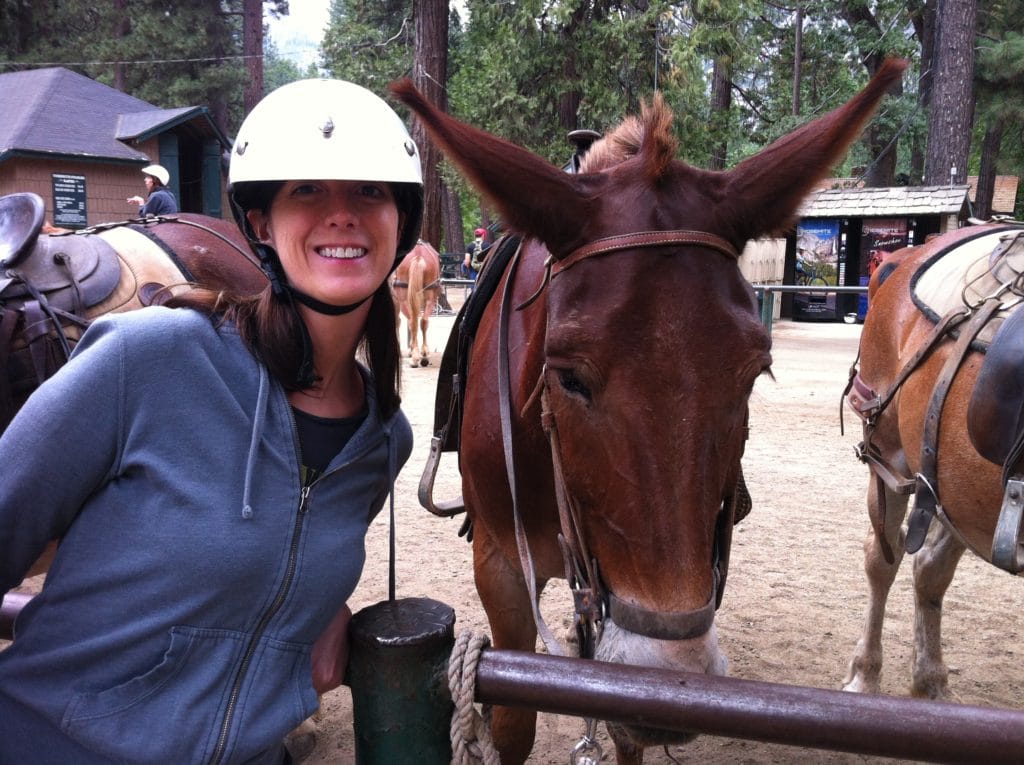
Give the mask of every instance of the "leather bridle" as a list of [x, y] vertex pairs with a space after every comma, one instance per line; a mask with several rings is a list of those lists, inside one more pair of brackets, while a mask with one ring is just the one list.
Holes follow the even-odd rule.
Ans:
[[[586, 546], [581, 519], [564, 477], [561, 445], [556, 419], [549, 406], [545, 370], [542, 371], [531, 400], [540, 394], [543, 428], [549, 440], [561, 532], [558, 539], [565, 563], [566, 577], [573, 595], [581, 657], [593, 658], [599, 640], [604, 618], [608, 617], [625, 630], [648, 637], [666, 640], [681, 640], [699, 637], [710, 629], [724, 590], [737, 490], [724, 497], [716, 526], [713, 592], [708, 602], [700, 608], [673, 612], [653, 611], [630, 603], [616, 596], [603, 583], [596, 559], [591, 556]], [[561, 655], [565, 653], [540, 614], [535, 569], [519, 506], [513, 445], [511, 388], [508, 331], [512, 307], [511, 296], [522, 246], [511, 259], [501, 300], [499, 319], [499, 404], [506, 471], [512, 499], [514, 528], [521, 568], [530, 597], [535, 625], [550, 654]], [[732, 244], [722, 238], [707, 232], [684, 230], [672, 230], [635, 233], [599, 239], [579, 247], [563, 258], [548, 257], [541, 287], [517, 309], [522, 309], [538, 298], [552, 278], [585, 259], [631, 249], [683, 245], [712, 249], [736, 261], [740, 255]]]

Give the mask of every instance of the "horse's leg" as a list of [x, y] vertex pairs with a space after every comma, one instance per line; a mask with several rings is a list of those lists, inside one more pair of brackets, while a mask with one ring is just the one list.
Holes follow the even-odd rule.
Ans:
[[[495, 648], [528, 651], [535, 651], [537, 634], [533, 619], [529, 596], [521, 572], [505, 558], [483, 524], [477, 522], [474, 526], [474, 571], [477, 590], [487, 615]], [[536, 714], [534, 710], [495, 706], [491, 722], [492, 738], [500, 754], [502, 765], [519, 765], [525, 762], [532, 749], [536, 731]]]
[[[882, 645], [882, 631], [887, 598], [904, 554], [904, 533], [901, 528], [908, 501], [908, 496], [894, 493], [885, 487], [885, 512], [884, 537], [893, 553], [893, 563], [887, 562], [883, 551], [884, 547], [873, 526], [864, 543], [864, 568], [869, 587], [869, 604], [861, 637], [858, 641], [843, 684], [843, 691], [878, 693], [880, 689], [880, 679], [883, 660]], [[878, 517], [878, 499], [875, 475], [871, 475], [867, 495], [870, 517]]]
[[963, 545], [940, 521], [933, 521], [926, 542], [913, 557], [913, 576], [915, 596], [914, 631], [914, 643], [911, 692], [914, 696], [933, 699], [956, 700], [948, 688], [948, 671], [942, 657], [941, 638], [941, 622], [943, 598], [954, 576], [956, 568], [965, 550]]
[[429, 318], [425, 308], [423, 314], [420, 319], [420, 330], [421, 334], [420, 349], [420, 366], [429, 366], [429, 351], [427, 341], [427, 330]]
[[421, 366], [429, 366], [429, 346], [427, 338], [427, 334], [430, 318], [436, 309], [437, 299], [437, 292], [433, 289], [428, 289], [426, 293], [420, 321], [421, 337], [421, 357], [420, 362]]
[[421, 318], [424, 306], [424, 286], [423, 263], [419, 258], [410, 263], [408, 296], [409, 324], [411, 334], [410, 343], [410, 366], [417, 367], [420, 363], [420, 344], [419, 337]]
[[409, 322], [410, 332], [410, 345], [409, 343], [410, 367], [418, 367], [420, 363], [420, 342], [419, 338], [421, 321], [419, 318], [419, 305], [413, 305], [410, 298], [410, 305], [412, 317]]

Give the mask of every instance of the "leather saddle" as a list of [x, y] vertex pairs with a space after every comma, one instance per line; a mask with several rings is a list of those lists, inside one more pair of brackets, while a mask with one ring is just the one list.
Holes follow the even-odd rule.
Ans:
[[117, 253], [101, 237], [75, 234], [39, 236], [42, 220], [43, 201], [35, 194], [18, 194], [0, 198], [0, 253], [7, 253], [0, 261], [0, 383], [0, 428], [5, 427], [18, 407], [36, 387], [65, 363], [77, 339], [88, 324], [87, 309], [100, 303], [114, 292], [120, 279], [121, 269]]
[[0, 267], [6, 268], [14, 266], [30, 249], [38, 234], [44, 221], [45, 205], [41, 197], [32, 193], [18, 193], [0, 197]]

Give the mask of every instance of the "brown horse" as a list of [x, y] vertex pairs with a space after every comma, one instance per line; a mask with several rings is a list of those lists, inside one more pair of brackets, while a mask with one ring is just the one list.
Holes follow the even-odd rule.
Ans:
[[[134, 310], [152, 301], [166, 287], [192, 282], [215, 288], [254, 293], [266, 286], [266, 278], [237, 227], [230, 222], [196, 214], [179, 214], [143, 221], [137, 220], [101, 225], [77, 232], [61, 231], [41, 222], [42, 200], [34, 195], [21, 194], [0, 198], [0, 247], [6, 254], [0, 277], [0, 431], [4, 429], [34, 389], [67, 361], [67, 356], [90, 321], [104, 314]], [[47, 571], [54, 552], [53, 544], [27, 575], [32, 576]]]
[[[942, 602], [965, 548], [1016, 574], [1020, 569], [1020, 520], [1002, 536], [995, 534], [1005, 496], [1001, 464], [1019, 430], [1021, 357], [1018, 312], [1005, 319], [1008, 308], [1021, 301], [1019, 250], [1015, 243], [1022, 229], [1004, 226], [966, 227], [888, 256], [874, 271], [869, 288], [869, 308], [861, 335], [859, 371], [851, 381], [850, 404], [864, 420], [864, 440], [859, 451], [871, 472], [867, 501], [871, 526], [864, 548], [870, 599], [865, 625], [844, 681], [845, 690], [878, 693], [882, 663], [882, 628], [887, 597], [906, 549], [913, 555], [914, 642], [911, 693], [917, 697], [951, 698], [940, 642]], [[906, 531], [902, 526], [911, 492], [917, 495]], [[1005, 388], [998, 373], [1000, 365], [1007, 366], [1012, 384]], [[1000, 558], [992, 543], [1001, 539], [1009, 554]]]
[[[758, 317], [755, 295], [736, 264], [747, 240], [787, 229], [803, 197], [849, 147], [887, 89], [900, 78], [905, 65], [890, 61], [864, 91], [844, 106], [790, 134], [729, 172], [702, 171], [676, 160], [670, 112], [660, 97], [589, 151], [579, 174], [568, 174], [525, 150], [449, 117], [428, 103], [407, 80], [392, 89], [415, 112], [434, 141], [524, 239], [501, 275], [497, 295], [482, 312], [465, 379], [460, 455], [465, 505], [472, 525], [475, 579], [497, 648], [534, 651], [538, 630], [552, 651], [561, 651], [536, 607], [538, 590], [548, 579], [567, 576], [575, 590], [583, 653], [607, 661], [719, 674], [726, 668], [712, 620], [722, 596], [736, 506], [743, 493], [740, 464], [747, 432], [747, 401], [756, 379], [771, 367], [770, 340]], [[491, 728], [504, 763], [523, 763], [533, 746], [535, 712], [496, 707]], [[680, 736], [639, 728], [609, 724], [620, 763], [640, 763], [645, 748]]]
[[401, 313], [406, 319], [408, 328], [410, 367], [429, 366], [429, 348], [427, 340], [427, 332], [430, 318], [436, 309], [440, 287], [440, 255], [427, 241], [419, 240], [416, 245], [403, 260], [396, 270], [392, 285], [394, 297]]

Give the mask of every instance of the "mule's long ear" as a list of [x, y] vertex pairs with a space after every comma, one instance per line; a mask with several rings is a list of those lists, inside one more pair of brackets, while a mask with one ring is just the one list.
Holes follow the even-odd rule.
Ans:
[[563, 172], [542, 158], [520, 147], [449, 116], [427, 101], [407, 77], [390, 85], [390, 91], [416, 114], [431, 138], [476, 188], [493, 203], [510, 229], [542, 239], [553, 253], [564, 253], [566, 247], [578, 243], [579, 233], [592, 212], [588, 196], [578, 191], [576, 177]]
[[786, 135], [729, 171], [726, 198], [734, 212], [732, 223], [741, 239], [749, 239], [784, 231], [790, 226], [801, 202], [819, 180], [825, 177], [859, 135], [884, 95], [900, 78], [907, 65], [904, 60], [888, 59], [865, 88], [844, 105]]

